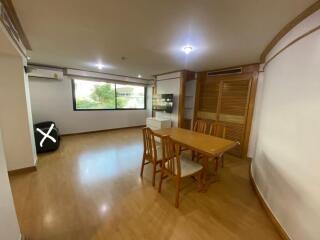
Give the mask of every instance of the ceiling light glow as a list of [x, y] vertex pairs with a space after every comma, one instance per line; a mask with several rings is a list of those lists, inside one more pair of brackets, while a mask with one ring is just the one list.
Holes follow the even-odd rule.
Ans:
[[101, 64], [103, 63], [100, 63], [96, 64], [96, 66], [99, 70], [103, 70], [101, 69], [105, 68], [105, 65]]
[[182, 47], [182, 51], [186, 54], [188, 54], [193, 51], [193, 47], [189, 45], [185, 45], [187, 46]]
[[138, 78], [142, 78], [142, 74], [141, 76], [139, 73]]

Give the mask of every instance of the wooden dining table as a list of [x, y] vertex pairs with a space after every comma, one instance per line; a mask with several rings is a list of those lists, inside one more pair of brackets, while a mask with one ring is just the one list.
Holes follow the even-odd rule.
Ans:
[[213, 136], [185, 129], [179, 128], [164, 128], [159, 130], [155, 130], [154, 133], [157, 137], [169, 136], [177, 143], [181, 146], [201, 154], [203, 156], [201, 161], [203, 165], [204, 169], [204, 184], [206, 189], [210, 182], [213, 182], [212, 177], [211, 180], [208, 173], [209, 171], [209, 159], [211, 159], [219, 156], [225, 152], [237, 146], [239, 144], [234, 141]]

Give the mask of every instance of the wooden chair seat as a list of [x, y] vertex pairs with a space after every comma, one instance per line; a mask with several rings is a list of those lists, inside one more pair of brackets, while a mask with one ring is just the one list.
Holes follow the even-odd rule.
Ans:
[[[180, 156], [180, 163], [181, 173], [181, 177], [185, 177], [190, 176], [196, 173], [197, 172], [201, 171], [203, 168], [203, 166], [202, 165], [191, 160], [184, 156]], [[177, 172], [177, 169], [175, 169], [175, 174], [179, 174]], [[168, 162], [166, 162], [166, 167], [168, 167]]]

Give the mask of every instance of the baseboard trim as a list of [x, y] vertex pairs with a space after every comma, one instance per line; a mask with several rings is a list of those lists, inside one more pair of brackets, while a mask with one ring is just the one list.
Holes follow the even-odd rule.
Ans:
[[252, 161], [250, 158], [250, 164], [249, 171], [250, 181], [253, 188], [258, 197], [259, 201], [265, 210], [268, 216], [277, 230], [282, 239], [287, 240], [291, 240], [286, 232], [280, 224], [277, 219], [272, 212], [268, 205], [265, 201], [256, 184], [252, 175], [251, 167], [252, 165]]
[[90, 131], [75, 133], [61, 134], [61, 136], [71, 136], [76, 135], [87, 134], [94, 133], [105, 132], [110, 131], [121, 130], [135, 128], [141, 128], [147, 126], [145, 125], [140, 125], [136, 126], [133, 126], [120, 128], [106, 129], [100, 130]]
[[23, 174], [32, 172], [37, 171], [37, 167], [36, 166], [32, 166], [30, 167], [23, 168], [19, 169], [13, 170], [8, 171], [8, 175], [11, 176], [13, 176]]

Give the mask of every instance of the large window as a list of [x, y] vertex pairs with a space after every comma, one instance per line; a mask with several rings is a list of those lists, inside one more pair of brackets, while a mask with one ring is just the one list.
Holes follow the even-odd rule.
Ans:
[[84, 80], [74, 79], [72, 83], [73, 85], [73, 102], [74, 110], [110, 110], [137, 109], [145, 109], [145, 86], [111, 83], [100, 81]]

